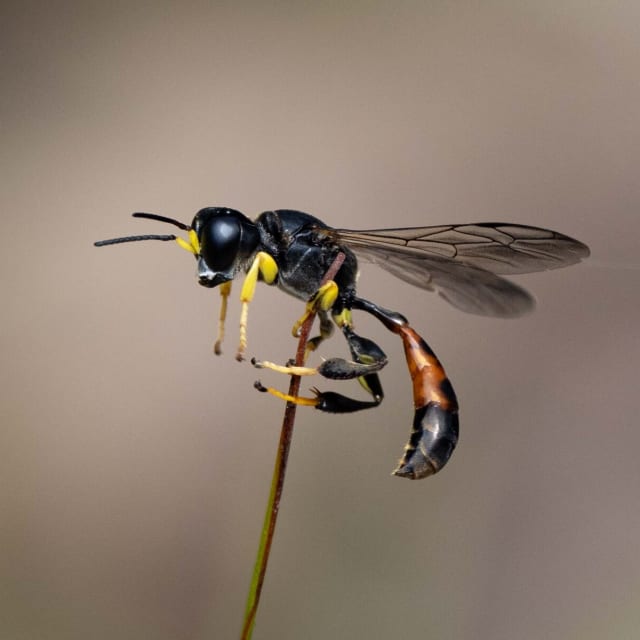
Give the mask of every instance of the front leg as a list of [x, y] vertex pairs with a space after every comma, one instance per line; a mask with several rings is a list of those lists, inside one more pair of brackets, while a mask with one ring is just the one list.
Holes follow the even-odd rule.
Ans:
[[[237, 361], [243, 361], [247, 343], [247, 330], [248, 312], [249, 304], [253, 299], [259, 275], [261, 276], [264, 282], [268, 284], [274, 283], [278, 274], [278, 267], [276, 262], [273, 257], [264, 251], [260, 251], [256, 255], [246, 275], [242, 286], [240, 300], [241, 300], [240, 331], [240, 337], [236, 357]], [[220, 340], [216, 344], [220, 349]]]

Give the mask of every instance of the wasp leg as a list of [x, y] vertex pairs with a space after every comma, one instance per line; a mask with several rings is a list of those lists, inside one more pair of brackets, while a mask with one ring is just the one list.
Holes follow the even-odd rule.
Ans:
[[347, 340], [353, 360], [349, 361], [341, 358], [334, 358], [324, 361], [318, 369], [318, 373], [329, 379], [342, 380], [357, 378], [362, 387], [372, 396], [372, 400], [366, 401], [357, 400], [334, 392], [322, 392], [314, 390], [317, 402], [315, 408], [322, 411], [332, 413], [348, 413], [376, 407], [382, 402], [384, 395], [377, 373], [387, 364], [387, 358], [384, 352], [372, 341], [357, 335], [352, 329], [350, 315], [344, 311], [333, 318], [341, 325], [343, 334]]
[[341, 329], [348, 343], [353, 360], [359, 363], [376, 364], [376, 369], [367, 375], [358, 377], [358, 383], [375, 399], [378, 404], [382, 401], [384, 394], [378, 377], [375, 372], [385, 366], [387, 362], [387, 358], [384, 352], [372, 341], [357, 335], [353, 330], [353, 322], [350, 308], [345, 306], [333, 314], [334, 321]]
[[414, 416], [412, 431], [404, 453], [394, 474], [412, 479], [423, 478], [434, 474], [444, 466], [451, 456], [457, 443], [459, 433], [458, 406], [455, 393], [441, 363], [422, 337], [413, 329], [401, 314], [384, 309], [364, 299], [356, 298], [352, 301], [353, 308], [368, 312], [379, 320], [391, 331], [399, 335], [402, 340], [408, 367], [413, 384]]
[[230, 281], [220, 285], [221, 304], [219, 317], [217, 338], [214, 344], [213, 350], [216, 355], [219, 355], [223, 352], [221, 347], [224, 337], [225, 323], [229, 296], [231, 291], [232, 282]]
[[321, 309], [317, 313], [320, 323], [320, 334], [308, 340], [305, 350], [304, 359], [306, 360], [310, 354], [316, 350], [323, 341], [331, 337], [333, 333], [333, 328], [334, 326], [327, 312]]
[[353, 361], [337, 358], [326, 359], [317, 367], [296, 366], [290, 363], [283, 366], [267, 361], [261, 361], [254, 358], [250, 361], [257, 368], [263, 368], [290, 375], [307, 376], [318, 374], [328, 379], [335, 380], [348, 380], [357, 378], [361, 384], [372, 396], [382, 398], [383, 394], [376, 373], [387, 364], [387, 358], [384, 352], [372, 341], [357, 335], [350, 326], [344, 325], [342, 330], [348, 342]]
[[289, 375], [304, 376], [320, 375], [328, 379], [335, 380], [347, 380], [369, 376], [378, 371], [386, 364], [386, 360], [377, 362], [364, 363], [348, 361], [342, 358], [334, 358], [326, 359], [317, 367], [296, 366], [292, 364], [281, 365], [268, 361], [263, 361], [252, 358], [251, 362], [256, 368], [267, 369], [280, 373]]
[[332, 358], [325, 360], [316, 368], [294, 366], [290, 364], [283, 366], [266, 361], [251, 360], [256, 368], [265, 368], [281, 373], [304, 376], [318, 374], [330, 380], [347, 380], [356, 378], [373, 399], [369, 401], [361, 401], [333, 392], [323, 392], [313, 389], [315, 398], [307, 398], [285, 394], [273, 388], [267, 388], [256, 382], [257, 388], [289, 402], [314, 407], [321, 411], [333, 413], [348, 413], [378, 406], [384, 397], [377, 373], [387, 364], [387, 358], [383, 351], [372, 341], [357, 335], [351, 327], [351, 318], [347, 311], [343, 311], [333, 318], [341, 327], [349, 346], [353, 360], [349, 361], [342, 358]]
[[311, 406], [323, 412], [336, 413], [348, 413], [375, 407], [379, 405], [379, 401], [361, 401], [350, 398], [334, 392], [321, 392], [315, 388], [310, 389], [314, 393], [314, 397], [291, 396], [271, 387], [266, 387], [262, 385], [260, 381], [256, 381], [253, 386], [259, 391], [269, 393], [274, 396], [281, 399], [294, 404], [304, 406]]
[[301, 366], [296, 366], [293, 364], [281, 365], [268, 361], [262, 361], [252, 358], [251, 363], [254, 367], [261, 369], [268, 369], [279, 373], [283, 373], [288, 375], [307, 376], [315, 375], [319, 372], [317, 368]]
[[297, 405], [316, 407], [318, 401], [317, 396], [312, 398], [308, 398], [286, 394], [270, 387], [264, 387], [260, 381], [255, 381], [254, 386], [259, 392], [267, 392], [274, 396]]
[[[374, 398], [369, 401], [356, 400], [334, 392], [323, 392], [313, 389], [315, 398], [307, 398], [285, 394], [275, 389], [264, 387], [260, 382], [256, 382], [256, 388], [292, 403], [314, 407], [322, 411], [333, 413], [344, 413], [357, 411], [378, 406], [382, 400], [384, 395], [377, 374], [387, 363], [387, 358], [383, 351], [372, 341], [357, 335], [353, 330], [353, 324], [350, 311], [341, 300], [339, 308], [333, 315], [334, 322], [340, 327], [348, 343], [353, 360], [349, 361], [342, 358], [333, 358], [325, 360], [316, 368], [294, 366], [290, 364], [283, 366], [266, 361], [251, 360], [256, 368], [265, 368], [281, 373], [301, 376], [319, 374], [328, 379], [337, 380], [345, 380], [357, 378], [362, 387]], [[314, 339], [311, 351], [315, 349], [320, 342], [331, 334], [332, 328], [328, 321], [327, 311], [332, 308], [338, 299], [339, 290], [335, 282], [331, 281], [319, 289], [309, 301], [304, 314], [295, 324], [292, 331], [294, 336], [298, 335], [300, 328], [310, 315], [317, 313], [321, 318], [320, 336]]]
[[247, 344], [247, 332], [248, 306], [254, 295], [258, 278], [260, 275], [265, 283], [272, 284], [275, 280], [278, 273], [278, 268], [274, 258], [267, 253], [262, 251], [257, 253], [246, 275], [242, 286], [240, 299], [242, 304], [240, 320], [240, 336], [238, 349], [236, 355], [236, 359], [240, 361], [244, 359], [244, 354]]
[[[334, 281], [330, 280], [319, 288], [307, 303], [305, 312], [296, 322], [292, 329], [292, 333], [293, 337], [299, 337], [302, 326], [311, 315], [322, 312], [327, 312], [334, 304], [338, 296], [339, 290], [337, 285]], [[322, 331], [322, 317], [321, 319], [321, 333]]]

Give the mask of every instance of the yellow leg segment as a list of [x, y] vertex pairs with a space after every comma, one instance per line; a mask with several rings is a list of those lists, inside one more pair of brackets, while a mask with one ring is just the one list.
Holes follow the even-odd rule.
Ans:
[[279, 365], [269, 361], [259, 361], [254, 358], [251, 362], [253, 366], [270, 370], [288, 375], [303, 376], [308, 376], [315, 375], [319, 372], [316, 368], [292, 365], [288, 366]]
[[226, 316], [228, 304], [228, 298], [231, 292], [232, 281], [220, 284], [221, 305], [218, 326], [217, 338], [214, 344], [213, 350], [216, 355], [219, 355], [223, 352], [221, 347], [224, 336], [224, 332]]
[[315, 407], [318, 403], [318, 398], [316, 397], [311, 398], [298, 396], [292, 396], [279, 391], [270, 387], [264, 387], [259, 381], [254, 384], [255, 388], [262, 392], [266, 392], [287, 402], [290, 402], [297, 405]]
[[238, 349], [236, 355], [236, 359], [240, 361], [244, 359], [244, 354], [247, 344], [247, 334], [248, 306], [254, 295], [259, 275], [266, 284], [272, 284], [276, 279], [278, 271], [277, 265], [273, 257], [265, 252], [258, 252], [252, 264], [247, 273], [242, 286], [240, 299], [242, 304], [240, 320], [240, 336]]
[[299, 337], [301, 327], [311, 315], [316, 313], [321, 310], [328, 311], [334, 304], [338, 296], [339, 290], [337, 284], [333, 281], [329, 281], [318, 289], [318, 290], [307, 304], [305, 312], [301, 318], [295, 323], [292, 329], [292, 336]]
[[334, 321], [338, 327], [342, 328], [346, 326], [346, 327], [353, 328], [353, 323], [351, 310], [345, 308], [338, 314], [334, 314], [333, 317]]
[[319, 311], [318, 316], [320, 323], [319, 335], [316, 336], [308, 340], [305, 350], [304, 358], [303, 362], [305, 362], [310, 354], [315, 351], [322, 342], [327, 339], [330, 338], [333, 332], [333, 324], [327, 313], [324, 311]]

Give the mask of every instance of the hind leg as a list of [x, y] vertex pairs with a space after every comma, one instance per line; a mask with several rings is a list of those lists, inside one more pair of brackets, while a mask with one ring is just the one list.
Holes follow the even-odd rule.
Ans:
[[[313, 389], [315, 397], [290, 396], [272, 388], [265, 387], [258, 381], [255, 386], [258, 390], [268, 392], [284, 400], [298, 404], [314, 407], [322, 411], [333, 413], [348, 413], [378, 406], [383, 398], [383, 392], [377, 373], [387, 364], [387, 358], [383, 351], [371, 340], [357, 335], [353, 329], [350, 310], [344, 307], [338, 312], [333, 314], [334, 321], [340, 327], [349, 347], [353, 359], [333, 358], [325, 360], [316, 368], [289, 365], [283, 366], [266, 361], [251, 360], [255, 367], [268, 369], [285, 374], [302, 376], [318, 374], [330, 380], [344, 380], [357, 379], [363, 388], [372, 396], [372, 400], [366, 401], [358, 400], [333, 392], [323, 392]], [[313, 350], [324, 339], [321, 314], [321, 332], [314, 344]]]

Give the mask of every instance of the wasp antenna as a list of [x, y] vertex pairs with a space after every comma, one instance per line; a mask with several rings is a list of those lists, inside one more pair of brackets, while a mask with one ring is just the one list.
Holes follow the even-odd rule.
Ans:
[[148, 240], [171, 241], [178, 239], [175, 235], [159, 235], [154, 234], [150, 235], [142, 235], [123, 237], [110, 239], [94, 242], [94, 246], [98, 247], [129, 242], [132, 242]]
[[171, 218], [155, 214], [142, 212], [136, 212], [132, 214], [133, 217], [150, 219], [171, 224], [183, 230], [188, 231], [192, 228], [191, 227], [181, 222]]

